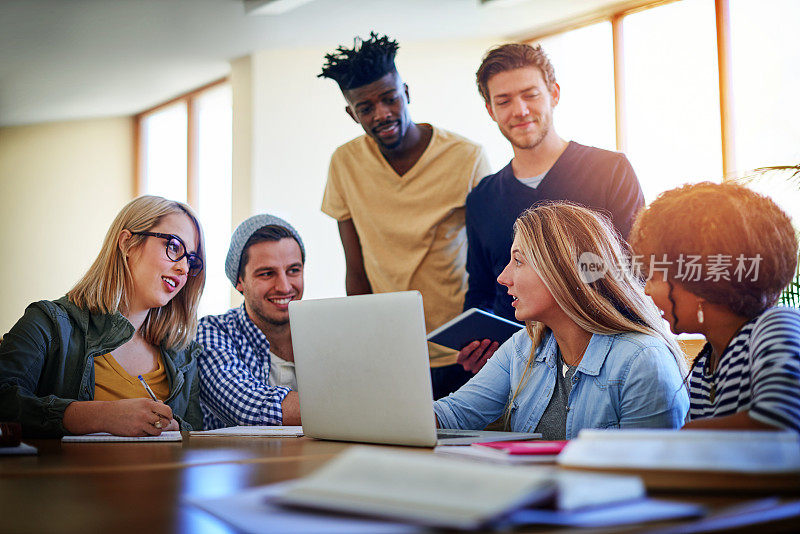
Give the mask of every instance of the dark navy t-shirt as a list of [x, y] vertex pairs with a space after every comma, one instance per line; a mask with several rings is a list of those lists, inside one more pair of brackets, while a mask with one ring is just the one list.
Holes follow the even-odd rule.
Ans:
[[513, 239], [513, 223], [524, 210], [541, 201], [566, 200], [584, 205], [608, 216], [621, 235], [627, 238], [636, 214], [644, 205], [644, 199], [639, 182], [627, 158], [622, 154], [570, 142], [565, 150], [536, 188], [527, 187], [514, 176], [511, 163], [497, 173], [483, 179], [466, 198], [466, 227], [468, 239], [467, 271], [469, 279], [464, 308], [478, 307], [514, 321], [514, 311], [506, 288], [497, 283], [496, 279], [508, 263]]

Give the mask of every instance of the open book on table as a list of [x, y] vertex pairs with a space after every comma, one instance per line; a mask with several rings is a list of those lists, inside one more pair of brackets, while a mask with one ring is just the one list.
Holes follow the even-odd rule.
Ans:
[[568, 510], [636, 499], [644, 495], [643, 485], [637, 477], [560, 472], [553, 469], [485, 464], [454, 458], [407, 451], [391, 451], [355, 446], [310, 475], [293, 483], [275, 499], [279, 504], [392, 519], [432, 526], [467, 529], [502, 523], [503, 519], [521, 508], [555, 502], [559, 510]]
[[635, 471], [644, 477], [649, 488], [716, 488], [749, 490], [790, 488], [800, 491], [800, 436], [794, 432], [711, 430], [637, 430], [582, 430], [576, 439], [571, 440], [559, 456], [556, 462], [564, 467], [622, 473]]

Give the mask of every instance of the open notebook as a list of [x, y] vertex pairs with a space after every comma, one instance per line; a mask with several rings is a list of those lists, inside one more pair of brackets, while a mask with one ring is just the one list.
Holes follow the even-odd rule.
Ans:
[[165, 431], [157, 436], [136, 437], [126, 436], [118, 436], [107, 433], [97, 433], [82, 435], [76, 435], [64, 436], [61, 441], [66, 443], [73, 442], [169, 442], [182, 441], [181, 431]]
[[430, 526], [469, 529], [492, 525], [520, 508], [537, 505], [554, 505], [558, 510], [567, 511], [600, 506], [638, 499], [644, 496], [644, 487], [637, 477], [564, 472], [552, 469], [477, 463], [448, 457], [422, 454], [416, 451], [398, 451], [379, 448], [353, 447], [313, 473], [288, 485], [284, 491], [275, 497], [275, 502], [298, 507], [392, 519]]
[[585, 429], [580, 431], [578, 438], [570, 441], [558, 458], [558, 463], [568, 467], [588, 468], [647, 469], [758, 474], [800, 473], [800, 438], [795, 432], [767, 431], [698, 430], [652, 430], [648, 429], [616, 430]]
[[302, 426], [234, 426], [211, 430], [199, 431], [192, 431], [189, 433], [190, 437], [201, 437], [206, 436], [223, 437], [303, 437], [303, 431]]

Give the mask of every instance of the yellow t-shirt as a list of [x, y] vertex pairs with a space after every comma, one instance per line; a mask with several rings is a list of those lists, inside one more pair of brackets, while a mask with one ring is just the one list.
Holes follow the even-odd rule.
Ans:
[[[432, 138], [424, 153], [413, 167], [401, 177], [396, 173], [381, 154], [376, 142], [365, 134], [338, 148], [332, 156], [322, 207], [323, 212], [340, 221], [352, 219], [360, 240], [366, 273], [374, 293], [410, 290], [418, 290], [422, 293], [427, 332], [431, 331], [461, 313], [467, 285], [466, 260], [465, 201], [467, 195], [482, 178], [491, 172], [487, 159], [481, 146], [453, 133], [433, 127]], [[431, 366], [436, 367], [455, 363], [456, 352], [437, 345], [429, 344]]]
[[[101, 401], [113, 401], [132, 398], [150, 398], [137, 376], [130, 375], [114, 358], [112, 354], [108, 353], [94, 358], [95, 384], [94, 400]], [[169, 385], [162, 357], [159, 353], [157, 360], [157, 368], [153, 371], [142, 375], [145, 380], [159, 400], [165, 401], [169, 395]]]

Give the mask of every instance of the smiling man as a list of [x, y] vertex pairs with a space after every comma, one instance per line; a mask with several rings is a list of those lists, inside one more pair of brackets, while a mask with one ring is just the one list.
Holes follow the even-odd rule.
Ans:
[[262, 214], [251, 217], [239, 225], [233, 234], [225, 265], [226, 276], [244, 297], [244, 305], [217, 316], [208, 316], [199, 321], [197, 340], [205, 348], [199, 360], [200, 396], [204, 428], [209, 429], [240, 425], [300, 425], [300, 417], [288, 307], [290, 301], [302, 299], [305, 250], [300, 236], [289, 223], [273, 215]]
[[[461, 313], [466, 286], [466, 237], [464, 221], [466, 195], [490, 170], [481, 146], [460, 136], [424, 123], [412, 122], [409, 112], [409, 90], [397, 71], [393, 62], [399, 45], [388, 37], [372, 34], [368, 40], [356, 39], [353, 49], [341, 47], [326, 56], [321, 76], [336, 80], [346, 101], [346, 113], [364, 129], [365, 134], [338, 148], [332, 157], [321, 211], [337, 220], [346, 260], [346, 290], [349, 295], [409, 290], [419, 290], [422, 294], [427, 330], [431, 331]], [[436, 399], [455, 390], [470, 376], [456, 363], [456, 352], [429, 344], [434, 395]]]
[[[560, 138], [553, 125], [553, 112], [560, 99], [560, 88], [556, 81], [553, 67], [541, 47], [524, 44], [505, 44], [492, 49], [486, 55], [476, 74], [478, 88], [490, 116], [513, 147], [514, 156], [508, 165], [497, 173], [484, 179], [467, 197], [466, 225], [469, 244], [467, 266], [469, 279], [464, 308], [481, 308], [511, 320], [515, 319], [510, 295], [496, 280], [509, 260], [514, 221], [524, 210], [539, 202], [565, 200], [582, 204], [608, 216], [622, 237], [627, 237], [636, 214], [645, 204], [639, 182], [629, 162], [623, 154], [583, 145]], [[487, 340], [470, 343], [459, 353], [459, 361], [468, 371], [477, 372], [498, 346]]]

